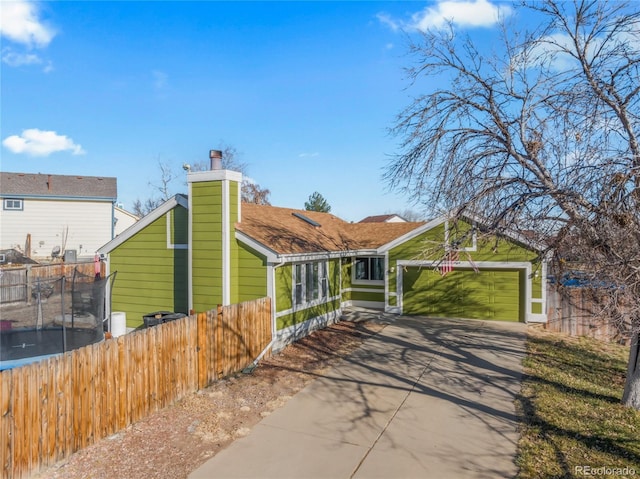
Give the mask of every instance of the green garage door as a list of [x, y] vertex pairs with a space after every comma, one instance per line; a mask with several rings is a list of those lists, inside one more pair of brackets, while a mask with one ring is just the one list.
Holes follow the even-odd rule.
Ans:
[[518, 270], [482, 270], [478, 273], [467, 269], [456, 269], [444, 276], [430, 268], [422, 268], [412, 267], [405, 270], [403, 274], [403, 314], [410, 314], [449, 317], [519, 321], [524, 319], [524, 298], [522, 273]]

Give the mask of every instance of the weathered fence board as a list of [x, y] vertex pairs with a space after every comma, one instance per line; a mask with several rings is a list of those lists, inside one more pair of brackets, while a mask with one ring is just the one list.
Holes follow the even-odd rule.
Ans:
[[608, 292], [595, 290], [587, 288], [569, 287], [558, 289], [550, 286], [547, 290], [547, 322], [544, 328], [552, 331], [564, 333], [573, 336], [587, 336], [606, 341], [615, 341], [625, 343], [629, 341], [629, 324], [623, 319], [613, 317], [608, 313], [607, 303], [609, 299]]
[[[67, 288], [71, 288], [71, 280], [75, 270], [90, 278], [94, 278], [94, 263], [88, 263], [63, 263], [51, 265], [29, 265], [25, 267], [15, 268], [6, 268], [0, 269], [0, 304], [19, 302], [26, 302], [30, 301], [30, 289], [36, 284], [38, 280], [47, 280], [64, 276], [68, 279]], [[101, 273], [104, 277], [104, 265], [101, 265]]]
[[213, 382], [223, 376], [239, 371], [253, 361], [271, 341], [270, 299], [264, 298], [255, 301], [224, 307], [131, 333], [12, 370], [0, 371], [0, 445], [2, 478], [19, 478], [26, 477], [101, 439]]

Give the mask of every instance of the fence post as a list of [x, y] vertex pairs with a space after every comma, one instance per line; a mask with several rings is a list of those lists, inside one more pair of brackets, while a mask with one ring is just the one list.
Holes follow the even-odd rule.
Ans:
[[32, 267], [32, 265], [31, 264], [27, 264], [25, 269], [26, 279], [25, 301], [27, 304], [31, 304], [32, 279], [31, 271]]
[[216, 318], [213, 337], [212, 339], [215, 345], [215, 354], [216, 356], [214, 374], [214, 381], [222, 377], [223, 377], [225, 364], [223, 353], [225, 353], [223, 343], [224, 334], [223, 315], [223, 306], [218, 303], [216, 313]]
[[209, 343], [207, 323], [207, 313], [199, 313], [196, 315], [197, 325], [197, 357], [198, 389], [202, 389], [208, 386], [208, 370], [210, 361], [209, 352]]

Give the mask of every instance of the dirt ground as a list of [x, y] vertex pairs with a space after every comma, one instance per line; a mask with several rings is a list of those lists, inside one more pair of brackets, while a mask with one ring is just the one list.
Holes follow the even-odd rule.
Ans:
[[164, 479], [185, 478], [201, 464], [227, 446], [234, 440], [248, 434], [261, 419], [283, 405], [294, 395], [317, 377], [322, 375], [344, 357], [359, 347], [363, 341], [380, 331], [385, 325], [372, 322], [352, 322], [344, 321], [317, 332], [286, 348], [278, 354], [265, 360], [250, 374], [240, 374], [218, 382], [203, 390], [130, 426], [122, 431], [72, 455], [66, 460], [55, 465], [35, 476], [39, 479], [141, 479], [160, 478]]

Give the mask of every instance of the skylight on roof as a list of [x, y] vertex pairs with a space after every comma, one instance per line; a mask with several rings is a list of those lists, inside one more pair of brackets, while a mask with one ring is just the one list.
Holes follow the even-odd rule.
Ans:
[[313, 220], [302, 214], [293, 211], [292, 215], [302, 220], [315, 227], [319, 227], [322, 225], [321, 224]]

